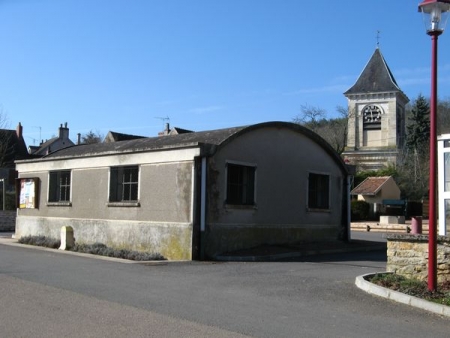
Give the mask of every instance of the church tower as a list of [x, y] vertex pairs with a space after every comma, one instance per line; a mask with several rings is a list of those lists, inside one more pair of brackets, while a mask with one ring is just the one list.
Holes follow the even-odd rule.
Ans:
[[398, 86], [387, 64], [378, 47], [375, 51], [354, 85], [344, 93], [348, 100], [348, 109], [349, 113], [347, 143], [343, 155], [346, 162], [357, 166], [359, 170], [375, 170], [380, 169], [390, 164], [396, 164], [399, 152], [405, 142], [405, 106], [410, 101]]

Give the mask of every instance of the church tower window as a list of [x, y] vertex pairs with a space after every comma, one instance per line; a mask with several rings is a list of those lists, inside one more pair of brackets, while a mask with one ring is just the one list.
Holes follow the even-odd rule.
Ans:
[[364, 129], [372, 129], [370, 130], [377, 129], [381, 129], [381, 117], [382, 113], [380, 108], [378, 106], [374, 105], [367, 105], [363, 110], [363, 117]]
[[363, 146], [368, 147], [377, 147], [382, 146], [381, 133], [381, 127], [382, 111], [378, 106], [374, 105], [368, 105], [363, 108], [362, 112], [363, 118]]

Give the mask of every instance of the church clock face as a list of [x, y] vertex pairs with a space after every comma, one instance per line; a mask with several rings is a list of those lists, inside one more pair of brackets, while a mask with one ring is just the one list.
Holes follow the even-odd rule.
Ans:
[[364, 121], [364, 123], [380, 123], [381, 121], [381, 109], [377, 106], [373, 105], [369, 105], [364, 108], [362, 112]]

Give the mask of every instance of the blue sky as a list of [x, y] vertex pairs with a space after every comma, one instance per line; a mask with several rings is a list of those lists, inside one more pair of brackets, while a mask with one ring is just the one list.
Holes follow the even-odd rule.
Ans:
[[[164, 128], [165, 118], [169, 117], [171, 126], [199, 131], [271, 121], [292, 121], [301, 111], [301, 105], [325, 109], [330, 117], [336, 116], [336, 106], [347, 106], [347, 101], [343, 94], [356, 80], [376, 48], [376, 34], [380, 30], [380, 48], [400, 87], [412, 101], [420, 93], [429, 96], [430, 78], [431, 40], [426, 34], [421, 15], [417, 10], [418, 1], [405, 0], [347, 1], [253, 0], [0, 0], [0, 104], [12, 130], [21, 121], [27, 146], [56, 135], [60, 124], [67, 122], [72, 140], [76, 141], [76, 134], [91, 131], [106, 134], [109, 130], [152, 137]], [[445, 32], [439, 39], [439, 98], [449, 99], [450, 67], [450, 32]]]

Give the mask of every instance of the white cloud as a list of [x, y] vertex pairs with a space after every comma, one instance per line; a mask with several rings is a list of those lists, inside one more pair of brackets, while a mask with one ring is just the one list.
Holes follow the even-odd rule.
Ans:
[[[425, 85], [430, 84], [431, 78], [431, 67], [422, 67], [418, 68], [407, 69], [407, 68], [394, 71], [394, 76], [397, 80], [400, 86]], [[438, 79], [439, 83], [447, 83], [449, 80], [447, 75], [450, 71], [450, 64], [439, 65], [438, 72]]]
[[284, 93], [284, 95], [299, 95], [303, 94], [320, 93], [335, 93], [337, 92], [342, 93], [349, 89], [351, 85], [345, 84], [339, 84], [335, 85], [331, 85], [319, 87], [313, 87], [301, 89], [295, 91], [289, 92]]

